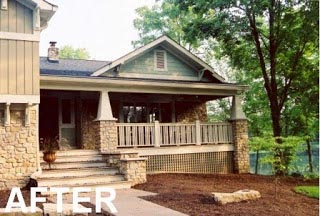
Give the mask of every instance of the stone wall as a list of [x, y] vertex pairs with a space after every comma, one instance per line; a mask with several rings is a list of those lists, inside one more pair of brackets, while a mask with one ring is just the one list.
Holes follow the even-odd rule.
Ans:
[[118, 134], [115, 120], [102, 120], [100, 121], [96, 121], [97, 125], [97, 141], [99, 144], [99, 150], [103, 153], [107, 153], [114, 152], [117, 150], [118, 140]]
[[137, 184], [141, 184], [146, 182], [147, 181], [146, 172], [146, 162], [147, 158], [124, 158], [126, 159], [121, 159], [120, 167], [119, 169], [120, 173], [124, 175], [125, 179], [126, 180], [131, 181], [131, 186], [133, 186]]
[[92, 100], [83, 100], [81, 103], [81, 124], [80, 128], [81, 134], [81, 148], [84, 149], [91, 149], [95, 150], [95, 149], [99, 150], [99, 143], [97, 139], [97, 129], [99, 124], [93, 120], [97, 119], [96, 118], [97, 112], [97, 102]]
[[32, 174], [37, 171], [37, 163], [38, 141], [37, 135], [38, 131], [38, 122], [37, 113], [38, 105], [32, 106], [30, 109], [30, 125], [25, 127], [25, 112], [23, 107], [14, 104], [10, 106], [10, 118], [11, 116], [10, 126], [4, 126], [4, 122], [0, 123], [0, 190], [5, 189], [10, 189], [15, 186], [18, 187], [24, 187]]
[[249, 162], [249, 158], [248, 137], [248, 131], [247, 120], [232, 120], [232, 125], [234, 141], [234, 172], [237, 173], [249, 173], [250, 167]]
[[207, 122], [207, 115], [206, 102], [176, 102], [176, 116], [177, 122], [189, 123], [194, 122], [197, 120], [199, 120], [202, 122]]

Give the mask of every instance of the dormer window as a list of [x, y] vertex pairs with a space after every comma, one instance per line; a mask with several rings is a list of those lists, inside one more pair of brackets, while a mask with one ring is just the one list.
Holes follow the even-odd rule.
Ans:
[[167, 71], [167, 58], [166, 51], [162, 50], [155, 50], [154, 55], [154, 64], [155, 70], [162, 71]]

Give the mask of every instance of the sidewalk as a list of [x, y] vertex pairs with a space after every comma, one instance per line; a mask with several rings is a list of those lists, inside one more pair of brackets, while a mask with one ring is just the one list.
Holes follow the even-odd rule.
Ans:
[[[112, 202], [116, 208], [118, 212], [112, 215], [119, 216], [177, 216], [187, 216], [187, 215], [171, 209], [164, 207], [148, 201], [144, 200], [139, 197], [157, 195], [154, 193], [133, 189], [120, 189], [116, 191], [116, 199]], [[63, 194], [63, 204], [72, 203], [72, 194], [67, 194], [69, 195]], [[95, 205], [95, 193], [89, 193], [84, 196], [90, 197], [91, 204]], [[102, 209], [107, 212], [110, 212], [109, 208], [103, 203], [102, 205]], [[47, 199], [49, 199], [53, 202], [55, 202], [55, 196]]]

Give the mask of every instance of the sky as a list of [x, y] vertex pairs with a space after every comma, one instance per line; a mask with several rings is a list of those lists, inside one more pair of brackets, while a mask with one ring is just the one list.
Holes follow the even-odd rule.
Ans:
[[133, 47], [130, 42], [138, 38], [138, 33], [133, 26], [133, 21], [137, 16], [135, 9], [144, 5], [151, 6], [155, 3], [155, 0], [74, 0], [50, 0], [48, 1], [59, 6], [58, 10], [51, 19], [47, 28], [41, 32], [40, 53], [41, 56], [47, 56], [47, 50], [49, 46], [49, 41], [57, 41], [57, 48], [66, 45], [70, 45], [76, 48], [86, 48], [89, 52], [92, 59], [101, 60], [114, 60], [133, 50]]

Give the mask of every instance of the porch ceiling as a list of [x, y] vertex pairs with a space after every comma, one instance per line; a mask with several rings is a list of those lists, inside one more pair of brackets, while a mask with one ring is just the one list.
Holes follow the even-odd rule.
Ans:
[[202, 95], [225, 96], [232, 96], [244, 92], [248, 87], [243, 85], [231, 84], [220, 84], [187, 82], [156, 80], [144, 80], [128, 79], [102, 78], [90, 77], [91, 78], [66, 77], [40, 76], [40, 89], [59, 90], [95, 91], [123, 92], [138, 93], [147, 93], [170, 94]]

